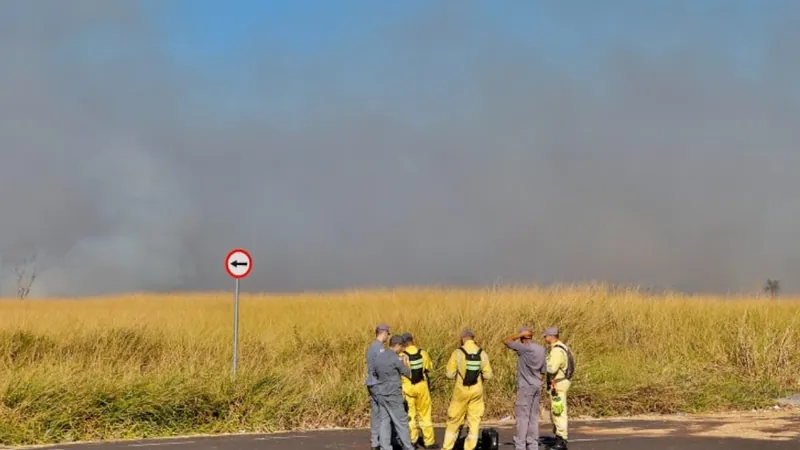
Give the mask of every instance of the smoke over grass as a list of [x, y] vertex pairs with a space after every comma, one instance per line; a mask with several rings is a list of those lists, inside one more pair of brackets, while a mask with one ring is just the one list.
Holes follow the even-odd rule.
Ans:
[[227, 250], [241, 245], [253, 253], [256, 268], [241, 289], [275, 291], [397, 284], [582, 281], [592, 279], [706, 291], [757, 290], [767, 277], [781, 279], [784, 291], [797, 290], [790, 277], [800, 271], [799, 130], [800, 8], [792, 2], [769, 2], [769, 11], [744, 11], [744, 2], [708, 3], [703, 10], [677, 2], [562, 5], [543, 8], [555, 27], [575, 30], [559, 38], [531, 24], [527, 42], [521, 39], [526, 20], [542, 20], [510, 10], [503, 21], [474, 6], [443, 3], [402, 14], [390, 6], [364, 6], [365, 16], [378, 24], [359, 35], [336, 39], [314, 35], [314, 55], [286, 46], [268, 29], [258, 27], [234, 48], [208, 50], [207, 61], [178, 59], [166, 44], [165, 6], [137, 7], [135, 3], [25, 1], [0, 4], [0, 253], [3, 265], [0, 294], [14, 294], [13, 265], [36, 248], [40, 272], [31, 296], [104, 294], [116, 291], [229, 289], [231, 284], [221, 266]]

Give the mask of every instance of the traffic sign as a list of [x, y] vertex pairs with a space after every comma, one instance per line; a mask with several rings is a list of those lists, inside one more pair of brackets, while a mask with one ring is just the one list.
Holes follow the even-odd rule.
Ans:
[[231, 277], [235, 279], [234, 306], [234, 324], [232, 372], [232, 377], [235, 381], [238, 362], [239, 320], [239, 287], [240, 279], [247, 277], [252, 270], [252, 259], [250, 253], [243, 249], [237, 248], [229, 252], [226, 257], [225, 267], [226, 271]]
[[234, 249], [227, 254], [225, 266], [227, 273], [232, 277], [238, 280], [248, 276], [252, 269], [252, 259], [249, 253], [243, 249]]

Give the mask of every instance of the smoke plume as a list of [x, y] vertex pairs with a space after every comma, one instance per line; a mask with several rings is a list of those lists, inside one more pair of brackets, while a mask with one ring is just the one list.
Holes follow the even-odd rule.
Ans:
[[[414, 284], [488, 285], [496, 281], [538, 283], [598, 280], [653, 285], [691, 291], [759, 290], [768, 277], [779, 279], [785, 292], [798, 288], [792, 277], [800, 273], [800, 126], [800, 4], [771, 2], [744, 22], [744, 2], [705, 3], [702, 10], [688, 2], [555, 2], [546, 9], [553, 29], [575, 30], [558, 39], [537, 26], [545, 21], [509, 10], [505, 21], [466, 3], [436, 3], [350, 40], [319, 39], [314, 57], [285, 48], [269, 32], [256, 29], [245, 43], [201, 68], [194, 60], [175, 60], [164, 46], [164, 27], [134, 2], [68, 1], [10, 1], [0, 4], [0, 259], [0, 295], [15, 295], [13, 266], [35, 250], [39, 272], [31, 293], [32, 297], [90, 295], [116, 292], [230, 289], [233, 284], [222, 269], [228, 249], [245, 246], [254, 256], [254, 273], [241, 284], [244, 291], [289, 291]], [[382, 7], [371, 4], [365, 11], [378, 14]]]

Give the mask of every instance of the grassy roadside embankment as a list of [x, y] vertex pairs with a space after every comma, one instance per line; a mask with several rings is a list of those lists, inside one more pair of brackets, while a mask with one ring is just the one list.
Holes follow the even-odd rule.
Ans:
[[472, 328], [493, 362], [497, 378], [487, 383], [487, 419], [512, 414], [515, 383], [515, 357], [500, 341], [524, 322], [540, 329], [553, 324], [560, 325], [579, 362], [570, 398], [571, 415], [601, 416], [646, 413], [705, 412], [766, 406], [775, 398], [797, 388], [800, 365], [800, 302], [793, 300], [655, 297], [578, 287], [549, 290], [524, 289], [478, 290], [417, 289], [286, 296], [242, 295], [240, 327], [240, 361], [236, 386], [231, 385], [232, 295], [228, 293], [200, 295], [124, 296], [104, 299], [0, 302], [0, 444], [13, 445], [79, 440], [165, 436], [189, 433], [259, 431], [324, 426], [365, 426], [369, 419], [364, 381], [364, 354], [376, 322], [388, 322], [395, 332], [412, 331], [421, 346], [429, 350], [436, 365], [433, 377], [434, 420], [443, 421], [452, 384], [443, 375], [444, 363], [457, 344], [457, 333], [465, 326]]

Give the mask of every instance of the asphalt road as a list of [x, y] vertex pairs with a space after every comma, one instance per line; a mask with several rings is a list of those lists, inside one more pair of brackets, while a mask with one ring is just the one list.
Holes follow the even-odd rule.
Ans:
[[[721, 425], [717, 422], [689, 422], [677, 425], [660, 422], [626, 422], [622, 421], [577, 423], [571, 424], [569, 449], [586, 450], [706, 450], [710, 449], [743, 450], [759, 449], [800, 450], [800, 420], [790, 423], [790, 440], [759, 439], [736, 437], [708, 437]], [[369, 430], [333, 430], [274, 434], [230, 435], [177, 438], [133, 441], [65, 444], [37, 448], [41, 450], [134, 450], [139, 449], [172, 450], [369, 450]], [[513, 450], [513, 429], [510, 425], [496, 426], [500, 434], [501, 450]], [[786, 423], [765, 434], [775, 437], [781, 434], [787, 435]], [[550, 428], [549, 424], [542, 424], [541, 433], [545, 441], [549, 435]], [[444, 429], [436, 428], [437, 443], [441, 444]]]

